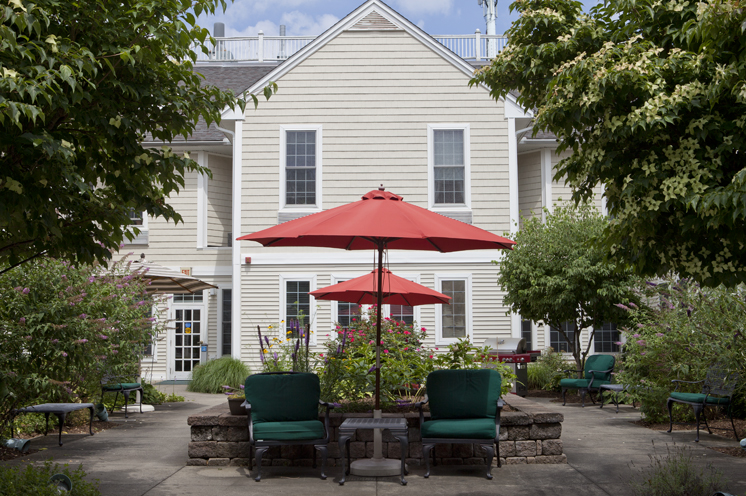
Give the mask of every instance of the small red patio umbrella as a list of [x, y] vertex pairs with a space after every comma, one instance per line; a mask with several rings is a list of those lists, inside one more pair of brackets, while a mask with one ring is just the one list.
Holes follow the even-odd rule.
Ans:
[[[382, 304], [417, 306], [427, 304], [450, 304], [451, 297], [409, 280], [395, 275], [390, 270], [383, 268], [383, 281]], [[308, 293], [318, 299], [349, 302], [359, 304], [378, 304], [378, 268], [371, 273], [333, 285], [312, 291]]]
[[[337, 248], [349, 250], [378, 249], [378, 287], [382, 287], [384, 249], [420, 250], [446, 252], [486, 249], [511, 249], [515, 242], [469, 224], [454, 220], [409, 203], [404, 202], [402, 197], [386, 191], [382, 187], [364, 195], [361, 200], [280, 224], [236, 239], [260, 242], [263, 246], [307, 246]], [[375, 410], [380, 410], [380, 362], [377, 358]], [[381, 311], [377, 316], [377, 357], [380, 357]], [[378, 308], [383, 304], [383, 293], [379, 292], [377, 296]]]

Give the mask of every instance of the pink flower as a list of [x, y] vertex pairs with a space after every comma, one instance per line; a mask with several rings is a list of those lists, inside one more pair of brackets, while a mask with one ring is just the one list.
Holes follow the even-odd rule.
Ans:
[[325, 355], [322, 353], [318, 356], [322, 357]]
[[645, 351], [641, 351], [640, 353], [641, 355], [645, 355], [647, 353]]
[[30, 292], [29, 288], [24, 288], [22, 291], [23, 294], [28, 294]]
[[83, 344], [88, 342], [88, 340], [86, 339], [80, 339], [73, 342], [76, 344]]
[[69, 355], [65, 352], [63, 352], [60, 354], [64, 357], [66, 357]]
[[432, 359], [433, 357], [433, 355], [429, 355], [429, 358]]
[[424, 332], [426, 332], [427, 329], [425, 327], [421, 327], [421, 331]]
[[386, 349], [385, 349], [382, 351], [386, 354], [387, 354], [390, 352]]
[[84, 313], [83, 313], [79, 315], [79, 318], [82, 319], [86, 319], [87, 315]]
[[637, 344], [641, 346], [645, 346], [646, 344], [647, 343], [643, 340], [639, 340], [638, 339]]
[[433, 349], [437, 350], [440, 348], [436, 347]]
[[21, 317], [19, 320], [20, 325], [21, 324], [25, 324], [26, 320], [25, 317]]
[[57, 339], [54, 339], [50, 341], [52, 344], [56, 344], [60, 341]]
[[620, 341], [615, 342], [613, 343], [618, 346], [622, 346], [624, 344]]
[[641, 335], [637, 333], [633, 334], [634, 339], [635, 338], [637, 338], [641, 337]]
[[108, 338], [108, 336], [101, 334], [99, 334], [98, 337], [103, 340], [109, 339]]
[[374, 345], [374, 341], [372, 340], [370, 340], [368, 344], [372, 345], [373, 343]]
[[666, 336], [662, 333], [656, 333], [656, 336], [661, 337]]
[[404, 333], [405, 335], [409, 335], [411, 334], [410, 332], [405, 330]]
[[407, 351], [408, 349], [408, 347], [406, 347], [405, 346], [404, 351]]

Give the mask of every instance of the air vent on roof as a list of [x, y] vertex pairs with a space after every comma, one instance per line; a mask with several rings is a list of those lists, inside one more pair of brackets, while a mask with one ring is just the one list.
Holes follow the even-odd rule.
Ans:
[[364, 30], [368, 31], [385, 30], [401, 30], [401, 28], [382, 16], [377, 12], [372, 12], [362, 19], [350, 28], [350, 30]]

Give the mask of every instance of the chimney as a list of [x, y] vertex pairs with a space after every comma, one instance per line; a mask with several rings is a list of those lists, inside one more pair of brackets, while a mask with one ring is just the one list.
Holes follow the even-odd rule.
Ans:
[[225, 27], [224, 23], [219, 22], [215, 22], [214, 24], [213, 37], [217, 38], [221, 38], [225, 37]]

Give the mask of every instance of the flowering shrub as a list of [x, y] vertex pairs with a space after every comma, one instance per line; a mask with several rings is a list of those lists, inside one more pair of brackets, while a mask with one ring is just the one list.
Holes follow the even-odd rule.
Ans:
[[264, 372], [290, 371], [299, 372], [314, 372], [316, 358], [314, 353], [310, 352], [310, 339], [312, 332], [309, 327], [304, 327], [302, 322], [294, 320], [283, 326], [277, 326], [269, 325], [263, 334], [261, 327], [257, 325], [257, 332], [260, 345], [260, 358]]
[[[446, 353], [438, 353], [438, 348], [429, 348], [423, 344], [428, 329], [385, 317], [382, 321], [381, 340], [381, 383], [380, 388], [382, 405], [409, 405], [421, 397], [427, 375], [434, 370], [443, 369], [480, 368], [486, 351], [474, 347], [465, 339], [449, 346]], [[325, 344], [326, 351], [319, 355], [319, 374], [321, 379], [322, 397], [325, 401], [357, 400], [372, 397], [375, 391], [376, 327], [376, 306], [369, 309], [367, 319], [354, 319], [349, 329], [336, 328], [336, 337]], [[515, 376], [508, 366], [498, 363], [491, 366], [499, 371], [503, 378], [503, 395], [509, 391]]]
[[119, 262], [109, 271], [86, 265], [75, 267], [66, 262], [48, 259], [23, 264], [0, 277], [0, 332], [3, 336], [0, 351], [0, 420], [7, 418], [10, 409], [34, 403], [91, 400], [100, 393], [100, 380], [104, 374], [123, 376], [139, 374], [138, 359], [153, 336], [161, 330], [164, 322], [148, 315], [156, 299], [146, 293], [147, 282], [141, 275], [128, 273], [127, 262]]
[[[659, 284], [651, 282], [646, 285], [646, 295], [651, 306], [643, 308], [620, 304], [632, 317], [634, 324], [623, 330], [627, 339], [624, 348], [623, 370], [617, 376], [618, 381], [633, 386], [634, 395], [641, 401], [643, 414], [651, 421], [668, 421], [666, 400], [673, 387], [671, 379], [697, 381], [705, 379], [708, 369], [717, 362], [730, 371], [740, 373], [741, 380], [737, 387], [735, 399], [742, 404], [746, 386], [746, 340], [744, 336], [744, 323], [746, 319], [746, 306], [743, 288], [701, 288], [697, 283], [670, 278]], [[691, 416], [691, 408], [677, 406], [675, 411], [679, 418]], [[686, 392], [700, 392], [702, 384], [698, 384], [682, 390]]]

